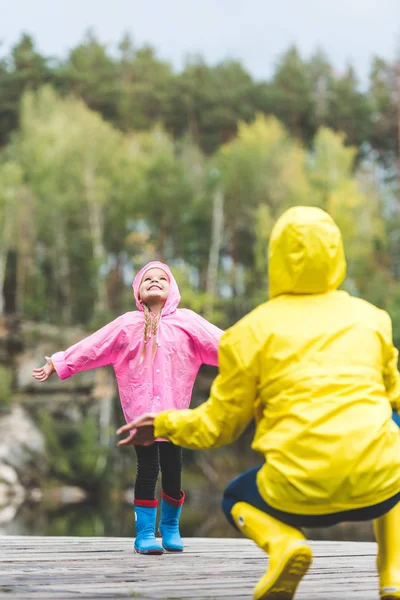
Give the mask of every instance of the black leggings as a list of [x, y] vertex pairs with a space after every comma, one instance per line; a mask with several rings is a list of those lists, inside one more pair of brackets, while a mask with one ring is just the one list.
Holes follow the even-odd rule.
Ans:
[[137, 472], [135, 486], [135, 499], [144, 500], [153, 500], [155, 497], [155, 490], [160, 468], [162, 479], [162, 489], [165, 494], [175, 499], [181, 499], [182, 448], [171, 443], [167, 442], [156, 442], [149, 446], [134, 446], [137, 457]]

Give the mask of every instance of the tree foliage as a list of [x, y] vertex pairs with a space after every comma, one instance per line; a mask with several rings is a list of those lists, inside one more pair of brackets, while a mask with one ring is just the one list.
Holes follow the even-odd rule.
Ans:
[[24, 34], [8, 55], [0, 59], [0, 191], [0, 257], [1, 311], [21, 311], [27, 318], [95, 326], [133, 306], [130, 283], [137, 269], [146, 261], [157, 257], [172, 263], [179, 277], [185, 303], [226, 326], [267, 296], [267, 246], [273, 222], [288, 207], [301, 204], [321, 206], [332, 214], [343, 230], [349, 262], [347, 288], [397, 312], [400, 271], [398, 197], [399, 114], [397, 81], [398, 63], [373, 59], [369, 89], [361, 90], [353, 67], [337, 74], [320, 48], [306, 61], [293, 46], [281, 56], [269, 81], [255, 81], [240, 62], [229, 60], [210, 67], [201, 57], [190, 58], [179, 74], [149, 46], [137, 47], [129, 36], [124, 36], [114, 54], [90, 32], [63, 60], [41, 56], [30, 36]]

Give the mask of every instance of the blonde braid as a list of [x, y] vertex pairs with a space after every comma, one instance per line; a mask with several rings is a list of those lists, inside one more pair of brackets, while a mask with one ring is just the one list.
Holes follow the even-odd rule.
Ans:
[[150, 309], [148, 307], [145, 303], [142, 303], [142, 304], [144, 311], [144, 342], [146, 343], [149, 337], [149, 334], [152, 326], [151, 313]]
[[[144, 341], [146, 345], [147, 340], [148, 342], [150, 331], [151, 331], [153, 335], [153, 361], [156, 354], [157, 348], [156, 335], [161, 316], [161, 312], [154, 316], [152, 320], [152, 314], [150, 310], [146, 304], [143, 301], [142, 304], [144, 311]], [[140, 364], [143, 360], [146, 352], [146, 347], [144, 344]]]
[[154, 318], [152, 323], [153, 343], [153, 360], [154, 360], [157, 350], [157, 337], [156, 335], [161, 316], [161, 312], [159, 312]]
[[161, 313], [160, 311], [158, 314], [156, 314], [153, 320], [152, 327], [152, 332], [155, 337], [156, 335], [157, 329], [159, 324]]

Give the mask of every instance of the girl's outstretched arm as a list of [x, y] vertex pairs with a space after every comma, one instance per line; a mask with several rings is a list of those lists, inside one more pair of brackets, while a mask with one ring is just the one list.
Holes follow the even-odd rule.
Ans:
[[186, 311], [190, 320], [190, 333], [196, 348], [197, 354], [201, 363], [213, 366], [218, 366], [218, 352], [219, 340], [224, 333], [225, 332], [196, 313], [187, 309], [182, 309]]
[[[58, 352], [52, 355], [49, 359], [52, 363], [60, 379], [65, 379], [77, 373], [99, 367], [113, 364], [117, 357], [125, 339], [124, 316], [121, 316], [116, 319], [99, 330], [64, 351]], [[33, 376], [40, 381], [45, 381], [50, 375], [49, 369], [51, 368], [46, 356], [46, 365], [39, 369], [34, 370]]]

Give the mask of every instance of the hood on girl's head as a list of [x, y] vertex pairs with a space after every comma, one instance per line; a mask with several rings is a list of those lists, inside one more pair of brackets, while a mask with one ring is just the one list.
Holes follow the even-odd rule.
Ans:
[[139, 288], [144, 275], [147, 271], [153, 268], [158, 268], [164, 271], [168, 276], [170, 283], [170, 287], [169, 294], [163, 309], [162, 314], [165, 315], [173, 313], [179, 304], [181, 298], [178, 286], [175, 279], [167, 265], [158, 261], [152, 261], [145, 265], [137, 274], [132, 285], [136, 304], [139, 310], [143, 312], [143, 307], [139, 299]]

